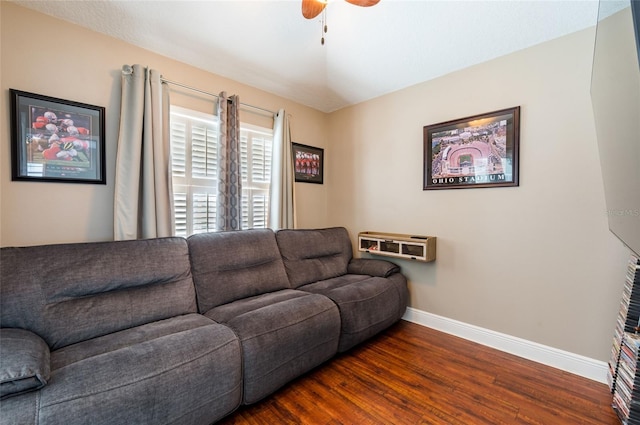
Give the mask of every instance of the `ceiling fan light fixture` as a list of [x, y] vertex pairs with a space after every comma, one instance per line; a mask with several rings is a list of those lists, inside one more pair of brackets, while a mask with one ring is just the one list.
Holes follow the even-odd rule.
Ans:
[[302, 0], [302, 15], [307, 19], [312, 19], [319, 15], [325, 8], [327, 4], [327, 0]]
[[357, 6], [364, 7], [368, 7], [376, 5], [381, 0], [345, 0], [349, 3]]
[[[329, 0], [302, 0], [301, 8], [303, 17], [307, 19], [313, 19], [322, 13], [322, 31], [321, 44], [324, 45], [325, 41], [324, 34], [327, 33], [326, 16], [326, 7]], [[381, 0], [345, 0], [349, 3], [361, 7], [369, 7], [377, 4]]]
[[[312, 19], [319, 15], [325, 8], [329, 0], [302, 0], [302, 12], [303, 16], [307, 19]], [[376, 5], [381, 0], [345, 0], [349, 3], [357, 6], [364, 7], [368, 7]]]

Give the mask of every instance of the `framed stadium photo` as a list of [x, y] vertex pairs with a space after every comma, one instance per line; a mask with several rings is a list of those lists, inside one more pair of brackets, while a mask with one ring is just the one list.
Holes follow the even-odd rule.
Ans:
[[511, 108], [426, 126], [423, 130], [424, 144], [424, 167], [423, 190], [500, 187], [519, 186], [519, 124], [520, 106]]

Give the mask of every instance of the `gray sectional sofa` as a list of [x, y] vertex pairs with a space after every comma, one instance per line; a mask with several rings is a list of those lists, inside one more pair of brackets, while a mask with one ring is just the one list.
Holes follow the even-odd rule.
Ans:
[[381, 260], [352, 258], [351, 240], [345, 228], [305, 230], [256, 230], [199, 234], [190, 237], [9, 248], [0, 249], [0, 424], [212, 424], [244, 404], [256, 403], [295, 378], [378, 333], [400, 319], [407, 307], [407, 282], [395, 264]]

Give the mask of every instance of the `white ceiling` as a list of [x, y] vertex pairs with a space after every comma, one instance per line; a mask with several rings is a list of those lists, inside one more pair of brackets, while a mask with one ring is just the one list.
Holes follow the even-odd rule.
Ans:
[[[13, 0], [18, 4], [80, 25], [206, 70], [270, 92], [325, 112], [329, 112], [394, 91], [594, 25], [597, 20], [598, 2], [594, 0], [474, 1], [382, 0], [375, 7], [363, 8], [352, 5], [343, 0], [331, 0], [327, 7], [328, 31], [325, 46], [320, 45], [321, 19], [307, 20], [302, 17], [300, 0], [126, 1], [119, 0], [75, 1], [55, 0], [47, 1]], [[178, 81], [180, 76], [166, 76]]]

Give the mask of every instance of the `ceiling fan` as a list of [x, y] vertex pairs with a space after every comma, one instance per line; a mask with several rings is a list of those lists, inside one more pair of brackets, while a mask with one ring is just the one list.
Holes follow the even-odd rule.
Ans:
[[[325, 8], [329, 0], [302, 0], [302, 14], [307, 19], [312, 19], [316, 17], [324, 11], [322, 19], [322, 24], [323, 34], [321, 39], [321, 43], [323, 46], [325, 42], [324, 35], [327, 31], [326, 18], [326, 13]], [[376, 5], [381, 0], [345, 0], [349, 3], [357, 6], [368, 7]]]
[[[304, 17], [308, 19], [312, 19], [319, 15], [325, 8], [327, 4], [328, 0], [302, 0], [302, 13]], [[381, 0], [345, 0], [354, 5], [364, 7], [374, 6]]]

